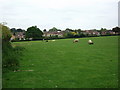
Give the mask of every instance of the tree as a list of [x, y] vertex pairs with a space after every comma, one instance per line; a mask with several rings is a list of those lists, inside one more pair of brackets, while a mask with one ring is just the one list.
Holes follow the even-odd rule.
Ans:
[[2, 24], [0, 24], [0, 31], [2, 31], [2, 72], [4, 73], [9, 70], [17, 70], [19, 67], [19, 60], [21, 56], [20, 54], [22, 53], [18, 53], [20, 52], [18, 51], [23, 49], [17, 46], [13, 48], [10, 42], [9, 41], [11, 37], [11, 33], [9, 28], [6, 26]]
[[82, 30], [80, 29], [76, 29], [74, 30], [78, 35], [79, 36], [81, 34]]
[[74, 30], [68, 28], [67, 27], [65, 31], [68, 32], [73, 32]]
[[107, 31], [107, 29], [105, 28], [101, 28], [99, 32], [100, 32], [101, 35], [102, 33], [103, 32]]
[[44, 28], [43, 32], [47, 32], [46, 28], [45, 30]]
[[23, 32], [26, 31], [20, 28], [16, 30], [18, 31], [16, 32]]
[[83, 30], [79, 29], [77, 31], [78, 33], [82, 33], [80, 32]]
[[57, 31], [61, 31], [59, 28]]
[[58, 31], [58, 29], [54, 27], [51, 29], [48, 30], [50, 31]]
[[118, 27], [116, 27], [111, 30], [114, 32], [120, 34], [120, 28]]
[[66, 32], [64, 35], [64, 37], [69, 38], [74, 38], [74, 37], [78, 36], [76, 32]]
[[40, 39], [42, 38], [43, 32], [38, 28], [36, 27], [38, 26], [31, 26], [33, 27], [29, 27], [26, 32], [26, 36], [27, 38]]
[[[101, 31], [106, 31], [108, 29], [104, 28], [101, 28], [100, 32]], [[96, 29], [95, 28], [95, 30], [96, 30]]]
[[12, 28], [9, 30], [13, 33], [20, 32], [25, 32], [25, 30], [21, 29], [22, 28], [16, 29], [17, 28]]
[[9, 30], [13, 33], [16, 33], [18, 31], [14, 28], [12, 28]]
[[9, 42], [10, 38], [11, 38], [11, 34], [10, 30], [7, 26], [0, 24], [0, 25], [2, 28], [2, 38], [3, 42]]

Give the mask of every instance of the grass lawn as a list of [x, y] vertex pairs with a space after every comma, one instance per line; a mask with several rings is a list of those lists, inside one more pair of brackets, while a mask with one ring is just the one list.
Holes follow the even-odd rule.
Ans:
[[[20, 65], [20, 70], [34, 70], [32, 71], [26, 71], [10, 72], [3, 75], [3, 88], [117, 88], [118, 84], [118, 36], [110, 36], [106, 37], [98, 37], [84, 38], [80, 38], [78, 43], [73, 43], [73, 39], [65, 39], [53, 41], [46, 42], [38, 41], [20, 42], [16, 42], [12, 44], [17, 45], [18, 45], [22, 47], [25, 47], [25, 51], [24, 49], [22, 59], [20, 62], [21, 66]], [[90, 39], [95, 42], [94, 45], [88, 45], [87, 41]]]

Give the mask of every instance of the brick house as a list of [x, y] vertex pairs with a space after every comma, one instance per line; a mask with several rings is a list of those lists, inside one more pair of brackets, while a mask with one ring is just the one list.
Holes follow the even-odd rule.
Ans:
[[105, 30], [107, 31], [103, 31], [102, 30], [101, 35], [108, 35], [106, 34], [114, 35], [116, 33], [111, 30]]
[[25, 40], [25, 32], [17, 32], [13, 34], [12, 32], [12, 35], [11, 40], [15, 40], [16, 39], [21, 40]]
[[90, 35], [101, 35], [99, 34], [101, 33], [96, 30], [85, 30], [85, 32], [83, 33]]

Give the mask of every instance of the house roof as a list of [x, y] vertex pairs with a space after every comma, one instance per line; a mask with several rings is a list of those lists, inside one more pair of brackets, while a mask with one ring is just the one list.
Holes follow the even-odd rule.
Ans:
[[61, 31], [60, 32], [54, 31], [47, 31], [49, 32], [44, 32], [44, 34], [63, 34], [65, 32]]

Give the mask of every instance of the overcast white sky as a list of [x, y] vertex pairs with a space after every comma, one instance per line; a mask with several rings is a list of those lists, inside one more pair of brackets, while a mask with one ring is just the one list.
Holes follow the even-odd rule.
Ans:
[[103, 27], [104, 28], [110, 29], [116, 26], [118, 26], [118, 1], [120, 0], [0, 0], [0, 22], [5, 22], [9, 23], [6, 25], [9, 26], [11, 28], [19, 28], [26, 29], [31, 26], [37, 25], [41, 30], [46, 29], [48, 30], [49, 29], [53, 27], [64, 30], [64, 29], [69, 28], [73, 29], [77, 29], [79, 28], [84, 30], [87, 29], [99, 29]]

